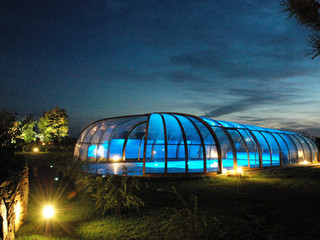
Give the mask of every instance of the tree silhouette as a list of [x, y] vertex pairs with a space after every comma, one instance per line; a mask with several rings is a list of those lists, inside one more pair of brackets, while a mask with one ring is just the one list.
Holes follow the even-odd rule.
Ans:
[[293, 17], [297, 19], [299, 23], [311, 29], [313, 33], [309, 37], [308, 41], [307, 41], [309, 48], [307, 55], [312, 55], [312, 59], [316, 58], [320, 53], [320, 4], [318, 0], [282, 0], [281, 5], [284, 12], [288, 13], [288, 18]]

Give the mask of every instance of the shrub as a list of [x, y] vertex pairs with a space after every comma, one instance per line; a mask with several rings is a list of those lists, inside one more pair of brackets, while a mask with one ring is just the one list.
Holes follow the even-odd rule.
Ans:
[[126, 174], [122, 176], [108, 175], [105, 177], [97, 176], [93, 176], [87, 175], [80, 179], [79, 179], [78, 183], [82, 184], [85, 188], [85, 192], [91, 196], [94, 201], [97, 208], [102, 211], [103, 216], [107, 211], [113, 211], [117, 214], [121, 213], [126, 209], [133, 208], [137, 210], [142, 206], [144, 206], [144, 201], [135, 194], [140, 190], [140, 183], [138, 179], [134, 177], [131, 177]]

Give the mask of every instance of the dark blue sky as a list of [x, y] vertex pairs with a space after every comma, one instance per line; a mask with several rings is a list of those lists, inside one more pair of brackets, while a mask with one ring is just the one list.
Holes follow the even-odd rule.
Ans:
[[286, 19], [286, 15], [280, 12], [279, 0], [202, 0], [169, 1], [163, 0], [93, 0], [89, 1], [81, 0], [48, 1], [38, 0], [2, 0], [0, 5], [0, 110], [16, 111], [21, 116], [32, 113], [36, 119], [45, 111], [55, 106], [65, 108], [70, 116], [70, 134], [76, 137], [87, 125], [96, 120], [114, 116], [161, 111], [182, 112], [224, 120], [282, 129], [307, 130], [314, 135], [320, 135], [319, 117], [320, 89], [319, 85], [320, 71], [320, 62], [305, 56], [308, 30], [298, 24], [295, 19]]

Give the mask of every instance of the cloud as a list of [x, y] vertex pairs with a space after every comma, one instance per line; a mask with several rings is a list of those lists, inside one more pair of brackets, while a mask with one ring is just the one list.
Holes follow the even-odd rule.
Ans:
[[276, 105], [274, 104], [281, 105], [282, 102], [287, 105], [295, 94], [290, 91], [286, 92], [282, 92], [281, 89], [267, 88], [254, 89], [236, 88], [229, 88], [226, 94], [230, 96], [236, 96], [238, 99], [233, 100], [231, 103], [222, 104], [219, 106], [213, 105], [210, 110], [210, 107], [206, 110], [204, 116], [207, 117], [218, 118], [218, 117], [234, 113], [237, 113], [245, 111], [254, 109], [258, 107], [269, 105]]
[[171, 57], [170, 61], [173, 66], [187, 68], [192, 71], [208, 71], [214, 76], [218, 76], [227, 80], [242, 79], [250, 79], [271, 81], [285, 78], [301, 76], [312, 73], [314, 69], [312, 66], [306, 65], [301, 60], [301, 53], [293, 52], [278, 52], [270, 47], [265, 47], [268, 49], [260, 49], [255, 47], [232, 46], [225, 48], [207, 49], [178, 55]]

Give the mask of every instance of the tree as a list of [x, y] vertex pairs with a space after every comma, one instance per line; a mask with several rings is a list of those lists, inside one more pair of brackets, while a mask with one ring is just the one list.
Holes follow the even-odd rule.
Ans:
[[293, 16], [297, 19], [300, 24], [304, 25], [309, 28], [314, 32], [309, 36], [308, 43], [310, 49], [307, 53], [307, 55], [313, 55], [312, 59], [316, 58], [320, 53], [320, 4], [318, 0], [282, 0], [281, 4], [283, 11], [288, 13], [288, 18], [293, 17]]
[[49, 110], [42, 115], [38, 121], [38, 127], [41, 138], [44, 142], [54, 142], [55, 145], [58, 145], [61, 140], [68, 135], [67, 133], [69, 129], [68, 126], [68, 117], [69, 117], [66, 112], [66, 110], [58, 107], [54, 107], [54, 108]]
[[36, 122], [32, 120], [32, 115], [29, 115], [22, 121], [21, 126], [22, 124], [21, 131], [21, 137], [24, 141], [26, 143], [31, 143], [31, 142], [36, 140], [36, 131], [35, 133]]
[[2, 111], [4, 112], [0, 112], [0, 147], [14, 147], [17, 139], [18, 139], [21, 133], [21, 123], [17, 121], [16, 120], [15, 114], [11, 113], [12, 112]]

